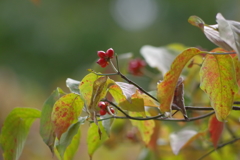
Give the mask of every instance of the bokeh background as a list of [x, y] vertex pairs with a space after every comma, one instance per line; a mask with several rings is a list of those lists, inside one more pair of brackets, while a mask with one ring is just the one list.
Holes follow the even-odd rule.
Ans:
[[[80, 0], [25, 0], [21, 1], [9, 0], [0, 0], [0, 126], [2, 126], [4, 120], [11, 110], [16, 107], [31, 107], [41, 109], [43, 103], [47, 97], [51, 94], [52, 90], [59, 86], [64, 90], [68, 91], [65, 85], [66, 78], [71, 78], [81, 80], [84, 75], [88, 73], [86, 69], [91, 68], [97, 59], [96, 51], [101, 50], [106, 50], [111, 47], [119, 54], [124, 53], [132, 52], [136, 57], [140, 56], [139, 51], [142, 46], [147, 44], [155, 46], [163, 46], [172, 43], [181, 43], [187, 46], [193, 47], [198, 46], [210, 50], [216, 46], [206, 39], [203, 33], [197, 28], [189, 24], [187, 20], [192, 15], [196, 15], [200, 17], [208, 24], [215, 24], [215, 17], [218, 12], [222, 13], [225, 18], [240, 21], [240, 0], [234, 0], [229, 1], [223, 0], [152, 0], [108, 0], [102, 1], [92, 0], [88, 1]], [[41, 139], [38, 133], [39, 129], [39, 121], [37, 120], [32, 127], [22, 155], [20, 160], [33, 160], [52, 159], [52, 155]], [[130, 160], [137, 159], [141, 146], [128, 143], [110, 151], [106, 148], [102, 148], [96, 152], [96, 159], [121, 159]], [[83, 133], [80, 149], [75, 159], [88, 159], [86, 148], [86, 141]]]

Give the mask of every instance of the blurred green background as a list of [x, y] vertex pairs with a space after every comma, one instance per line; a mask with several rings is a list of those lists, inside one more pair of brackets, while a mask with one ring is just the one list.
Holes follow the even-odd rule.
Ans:
[[[65, 83], [66, 78], [71, 78], [81, 80], [84, 75], [88, 73], [86, 69], [91, 67], [93, 63], [97, 60], [96, 51], [101, 50], [106, 50], [111, 47], [119, 54], [130, 52], [138, 56], [140, 48], [144, 45], [162, 46], [172, 43], [181, 43], [187, 46], [200, 46], [210, 50], [216, 46], [208, 41], [200, 30], [186, 22], [191, 15], [196, 15], [200, 17], [208, 24], [215, 24], [215, 17], [218, 12], [222, 13], [225, 18], [240, 21], [240, 0], [234, 0], [229, 1], [223, 0], [203, 0], [199, 1], [189, 0], [112, 0], [99, 1], [93, 0], [88, 1], [78, 0], [54, 0], [50, 1], [44, 0], [25, 0], [21, 1], [9, 0], [0, 0], [0, 126], [9, 112], [15, 107], [32, 107], [41, 109], [43, 102], [50, 94], [52, 90], [59, 86], [66, 90]], [[43, 159], [45, 156], [51, 159], [51, 155], [39, 137], [38, 132], [38, 127], [39, 123], [37, 120], [31, 131], [30, 137], [36, 140], [28, 140], [26, 148], [23, 153], [23, 159]]]

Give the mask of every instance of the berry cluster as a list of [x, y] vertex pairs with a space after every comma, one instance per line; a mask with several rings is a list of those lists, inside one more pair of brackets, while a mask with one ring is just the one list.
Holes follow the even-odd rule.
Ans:
[[[108, 107], [108, 103], [106, 102], [102, 102], [101, 100], [98, 104], [98, 106], [100, 109], [99, 114], [102, 116], [106, 114], [106, 113], [110, 114], [107, 108]], [[110, 108], [111, 113], [115, 114], [114, 113], [114, 109], [112, 108]]]
[[113, 58], [114, 52], [115, 51], [111, 48], [109, 48], [106, 52], [103, 51], [99, 51], [97, 52], [98, 54], [99, 59], [98, 59], [97, 63], [103, 68], [107, 66], [110, 59]]
[[138, 58], [134, 59], [129, 62], [128, 69], [130, 73], [137, 76], [141, 76], [143, 74], [142, 71], [142, 67], [143, 69], [146, 65], [145, 61]]

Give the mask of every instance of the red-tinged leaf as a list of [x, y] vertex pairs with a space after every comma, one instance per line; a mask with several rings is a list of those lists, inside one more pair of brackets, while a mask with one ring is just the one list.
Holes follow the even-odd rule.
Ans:
[[227, 117], [232, 109], [232, 106], [235, 93], [238, 91], [238, 87], [236, 79], [236, 74], [232, 58], [230, 55], [207, 55], [204, 62], [203, 63], [200, 72], [200, 77], [201, 83], [200, 88], [207, 94], [210, 99], [211, 103], [211, 105], [214, 109], [216, 113], [217, 119], [220, 121], [224, 121]]
[[46, 100], [43, 106], [42, 111], [41, 117], [40, 120], [40, 134], [43, 139], [43, 140], [49, 147], [52, 152], [53, 152], [53, 148], [55, 139], [54, 128], [53, 124], [51, 120], [51, 116], [53, 108], [53, 107], [55, 103], [60, 97], [61, 93], [63, 93], [63, 90], [62, 92], [59, 88], [55, 90], [54, 90], [50, 97]]
[[54, 131], [57, 138], [60, 139], [62, 134], [66, 131], [70, 125], [76, 122], [77, 122], [78, 118], [80, 115], [82, 111], [84, 103], [83, 102], [79, 95], [72, 93], [70, 93], [60, 98], [54, 105], [53, 111], [52, 112], [52, 116], [51, 118], [54, 125]]
[[130, 97], [129, 96], [127, 97], [124, 95], [130, 95], [126, 93], [132, 92], [130, 87], [129, 89], [126, 88], [122, 88], [117, 84], [116, 84], [109, 87], [109, 92], [112, 96], [116, 102], [117, 103], [118, 103], [120, 107], [124, 110], [136, 112], [141, 112], [144, 117], [145, 115], [144, 102], [140, 95], [139, 91], [135, 90], [137, 91]]
[[[92, 157], [94, 153], [108, 138], [107, 134], [104, 129], [101, 123], [100, 122], [98, 127], [95, 123], [92, 123], [89, 128], [88, 131], [87, 136], [88, 152], [89, 156]], [[100, 139], [100, 136], [98, 133], [98, 130], [100, 127], [102, 134]]]
[[184, 89], [183, 78], [181, 77], [179, 77], [175, 91], [173, 101], [173, 105], [176, 105], [180, 110], [183, 114], [185, 118], [187, 118], [186, 109], [185, 110], [184, 95]]
[[22, 152], [25, 142], [29, 132], [29, 130], [32, 124], [36, 118], [40, 118], [41, 114], [39, 110], [31, 108], [14, 108], [7, 117], [5, 121], [1, 130], [0, 139], [0, 144], [3, 151], [3, 156], [4, 160], [17, 160], [20, 156]]
[[[138, 129], [141, 134], [142, 139], [145, 144], [148, 145], [151, 139], [152, 134], [153, 135], [155, 124], [154, 120], [141, 121], [131, 120], [132, 125], [137, 127]], [[136, 112], [129, 112], [130, 115], [134, 117], [138, 117], [142, 115]]]
[[162, 82], [158, 84], [157, 89], [157, 96], [161, 104], [160, 105], [160, 110], [163, 112], [170, 112], [174, 94], [175, 89], [180, 75], [184, 67], [189, 60], [196, 55], [200, 53], [200, 50], [196, 48], [189, 48], [176, 57], [176, 58], [173, 62], [169, 71], [166, 73]]
[[211, 116], [211, 117], [209, 121], [209, 125], [208, 129], [210, 134], [211, 140], [215, 148], [217, 148], [218, 143], [222, 133], [224, 126], [224, 122], [222, 122], [218, 121], [217, 117], [215, 115]]
[[188, 143], [188, 141], [196, 135], [198, 134], [197, 131], [188, 129], [184, 129], [180, 131], [179, 132], [170, 134], [170, 144], [173, 152], [176, 156], [178, 154], [182, 147]]

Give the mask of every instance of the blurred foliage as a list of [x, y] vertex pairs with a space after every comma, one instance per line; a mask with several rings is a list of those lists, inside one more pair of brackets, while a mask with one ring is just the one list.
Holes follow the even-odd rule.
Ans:
[[[0, 126], [8, 113], [15, 107], [25, 107], [42, 108], [43, 103], [46, 98], [56, 86], [65, 87], [65, 80], [69, 77], [76, 79], [80, 79], [87, 73], [86, 69], [91, 68], [92, 62], [97, 60], [96, 50], [105, 50], [111, 47], [119, 54], [124, 53], [131, 52], [135, 55], [139, 55], [139, 51], [142, 46], [148, 44], [155, 46], [163, 46], [176, 41], [188, 46], [200, 46], [207, 49], [211, 49], [215, 46], [209, 41], [205, 37], [197, 28], [191, 26], [187, 21], [188, 17], [192, 15], [196, 15], [204, 19], [207, 24], [215, 24], [215, 17], [216, 13], [220, 12], [228, 19], [240, 20], [240, 1], [236, 0], [229, 1], [221, 0], [204, 0], [198, 1], [184, 0], [180, 1], [176, 0], [155, 0], [158, 9], [157, 15], [153, 23], [145, 28], [137, 30], [127, 30], [118, 25], [113, 15], [114, 5], [117, 0], [95, 1], [72, 0], [68, 1], [24, 0], [26, 1], [2, 0], [0, 3], [0, 105]], [[36, 121], [30, 131], [30, 133], [20, 160], [31, 159], [37, 160], [48, 159], [54, 159], [38, 133], [39, 129], [39, 121]], [[148, 150], [144, 150], [136, 144], [127, 142], [119, 145], [116, 150], [109, 152], [106, 147], [102, 147], [96, 153], [95, 157], [103, 157], [100, 159], [136, 159], [136, 155], [151, 155]], [[88, 130], [83, 128], [80, 150], [75, 157], [84, 159], [88, 158], [86, 146], [86, 132]], [[141, 81], [140, 86], [144, 83], [146, 87], [149, 80], [133, 77], [137, 82]], [[173, 155], [168, 145], [164, 150], [170, 160]], [[164, 136], [168, 135], [170, 131], [162, 129], [164, 133], [160, 133]], [[237, 148], [238, 144], [233, 145], [229, 145], [228, 148]], [[190, 151], [185, 150], [183, 154]]]

